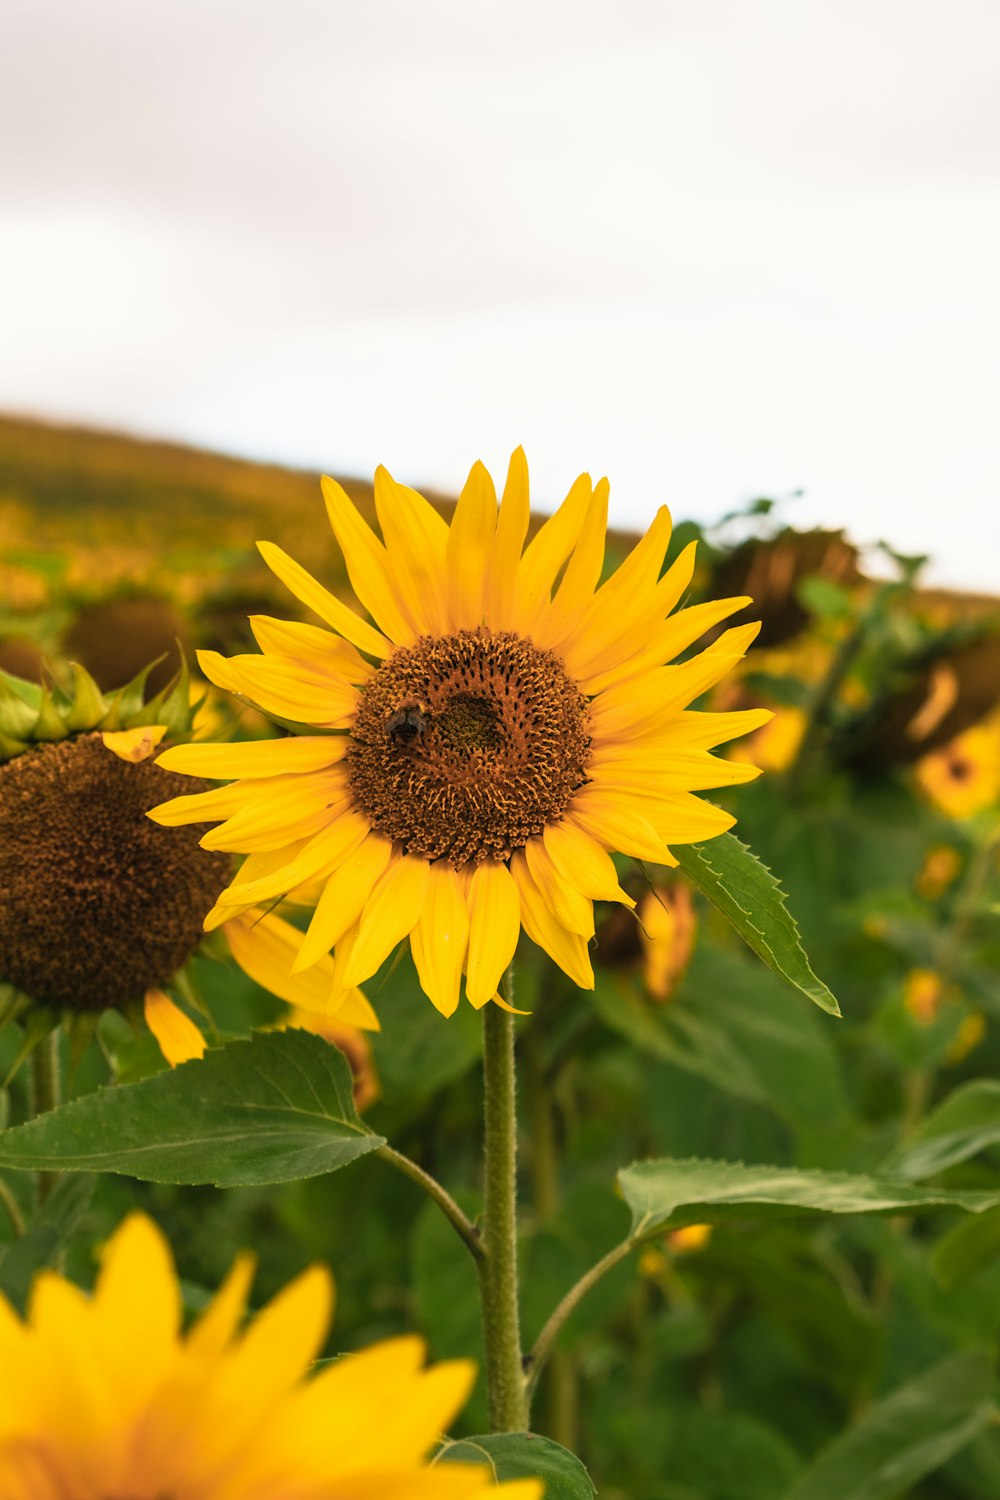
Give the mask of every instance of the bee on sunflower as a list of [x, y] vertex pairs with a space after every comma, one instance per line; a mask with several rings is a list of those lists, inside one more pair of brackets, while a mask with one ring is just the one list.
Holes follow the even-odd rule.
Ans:
[[[161, 741], [190, 736], [195, 724], [186, 670], [148, 702], [144, 702], [145, 673], [109, 697], [78, 664], [69, 689], [31, 684], [0, 672], [0, 984], [6, 989], [1, 1020], [24, 1019], [28, 1049], [65, 1021], [81, 1043], [89, 1037], [101, 1012], [114, 1008], [137, 1016], [139, 1008], [171, 1065], [201, 1056], [207, 1043], [199, 1028], [168, 992], [182, 983], [184, 967], [204, 941], [203, 919], [232, 875], [229, 855], [201, 848], [198, 827], [159, 831], [145, 815], [162, 797], [190, 793], [198, 783], [152, 763]], [[289, 973], [301, 943], [301, 933], [274, 913], [243, 909], [224, 925], [222, 940], [250, 977], [293, 1005], [325, 1016], [332, 987], [332, 962], [293, 978]], [[360, 991], [348, 993], [337, 1014], [341, 1023], [377, 1030], [375, 1014]]]
[[693, 543], [663, 572], [672, 523], [665, 506], [624, 562], [603, 582], [609, 484], [580, 476], [559, 508], [529, 540], [529, 488], [525, 456], [514, 452], [500, 503], [484, 465], [474, 465], [449, 525], [424, 497], [377, 470], [374, 493], [381, 538], [371, 530], [341, 486], [324, 478], [325, 505], [363, 615], [330, 592], [273, 543], [258, 544], [268, 566], [324, 627], [257, 616], [251, 622], [261, 654], [198, 653], [204, 675], [295, 733], [263, 744], [179, 745], [159, 757], [160, 769], [229, 783], [197, 795], [181, 794], [149, 814], [168, 828], [218, 822], [200, 841], [203, 850], [245, 856], [205, 921], [211, 929], [308, 881], [323, 887], [293, 970], [302, 973], [334, 956], [335, 999], [369, 978], [407, 937], [423, 990], [441, 1013], [453, 1014], [463, 991], [476, 1009], [496, 1000], [522, 930], [582, 988], [594, 986], [590, 955], [595, 898], [635, 905], [619, 883], [611, 851], [671, 866], [671, 845], [705, 841], [732, 826], [733, 818], [695, 793], [751, 780], [759, 770], [709, 753], [770, 719], [767, 709], [706, 714], [689, 706], [734, 667], [758, 632], [756, 623], [724, 631], [698, 654], [677, 661], [708, 631], [750, 602], [745, 596], [680, 608], [695, 569]]

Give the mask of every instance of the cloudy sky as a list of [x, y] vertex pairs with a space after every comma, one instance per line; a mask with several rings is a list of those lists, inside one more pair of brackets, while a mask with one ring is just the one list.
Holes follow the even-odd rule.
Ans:
[[540, 502], [555, 501], [580, 468], [610, 475], [616, 521], [640, 525], [659, 503], [710, 520], [751, 495], [804, 493], [787, 511], [800, 524], [847, 525], [856, 538], [932, 552], [940, 581], [995, 590], [1000, 487], [1000, 7], [988, 0], [533, 0], [5, 0], [0, 27], [0, 407], [179, 438], [243, 454], [366, 474], [381, 460], [403, 479], [453, 489], [476, 455], [501, 468], [511, 447], [525, 443]]

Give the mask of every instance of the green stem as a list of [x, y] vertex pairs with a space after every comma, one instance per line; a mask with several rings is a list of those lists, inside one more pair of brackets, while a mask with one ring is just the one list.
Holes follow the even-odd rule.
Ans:
[[629, 1255], [638, 1242], [629, 1237], [609, 1252], [583, 1275], [566, 1294], [549, 1318], [538, 1337], [528, 1359], [527, 1394], [530, 1401], [559, 1332], [573, 1311], [586, 1294], [601, 1278]]
[[[491, 1428], [493, 1432], [516, 1432], [528, 1429], [519, 1317], [517, 1264], [516, 1163], [517, 1130], [515, 1092], [514, 1015], [490, 1003], [484, 1008], [484, 1173], [483, 1257], [478, 1263], [487, 1386]], [[505, 993], [510, 1004], [512, 981], [509, 973]]]
[[[32, 1112], [35, 1117], [57, 1108], [61, 1101], [61, 1089], [58, 1029], [54, 1029], [39, 1042], [31, 1054]], [[51, 1193], [59, 1177], [58, 1173], [39, 1171], [36, 1176], [37, 1203], [43, 1204]]]
[[19, 1206], [8, 1184], [0, 1177], [0, 1200], [7, 1214], [16, 1237], [20, 1237], [25, 1231], [25, 1222]]
[[416, 1163], [401, 1153], [386, 1145], [378, 1149], [375, 1154], [398, 1169], [418, 1185], [436, 1202], [477, 1261], [484, 1258], [484, 1248], [479, 1232], [444, 1187], [434, 1178]]

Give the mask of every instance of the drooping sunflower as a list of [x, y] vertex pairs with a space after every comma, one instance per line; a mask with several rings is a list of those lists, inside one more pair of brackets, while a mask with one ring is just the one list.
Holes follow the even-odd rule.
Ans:
[[674, 660], [749, 599], [740, 597], [679, 608], [695, 568], [693, 543], [663, 572], [672, 523], [665, 506], [621, 566], [603, 584], [608, 488], [584, 475], [530, 540], [528, 474], [523, 451], [515, 451], [500, 505], [483, 464], [474, 465], [449, 525], [427, 500], [379, 469], [375, 477], [376, 537], [339, 484], [323, 479], [328, 514], [355, 594], [370, 620], [328, 591], [275, 544], [258, 544], [268, 566], [327, 628], [257, 616], [251, 622], [262, 655], [198, 654], [205, 675], [297, 733], [268, 743], [179, 746], [159, 758], [163, 768], [231, 783], [169, 802], [150, 815], [166, 826], [219, 820], [201, 845], [247, 856], [207, 920], [208, 927], [317, 878], [324, 886], [295, 968], [304, 970], [334, 950], [337, 987], [362, 983], [407, 936], [422, 986], [442, 1014], [455, 1011], [462, 986], [477, 1009], [495, 998], [522, 929], [582, 988], [594, 985], [588, 947], [594, 932], [593, 900], [633, 901], [620, 886], [610, 851], [672, 865], [671, 844], [703, 841], [729, 828], [734, 818], [694, 793], [753, 779], [757, 768], [712, 757], [711, 749], [766, 722], [770, 712], [697, 713], [688, 706], [738, 662], [757, 632], [755, 623], [726, 631], [690, 660]]
[[[232, 874], [230, 856], [201, 849], [195, 827], [164, 832], [151, 826], [145, 813], [165, 796], [195, 790], [197, 783], [154, 765], [151, 758], [165, 734], [191, 732], [192, 714], [186, 674], [147, 705], [139, 687], [107, 697], [79, 666], [71, 693], [39, 689], [0, 672], [0, 985], [5, 987], [0, 1020], [23, 1019], [33, 1042], [63, 1021], [85, 1040], [101, 1012], [113, 1008], [143, 1014], [168, 1061], [175, 1064], [201, 1055], [207, 1046], [199, 1027], [168, 993], [204, 938], [203, 919]], [[253, 910], [235, 912], [221, 934], [233, 957], [255, 981], [295, 1006], [325, 1015], [333, 990], [333, 960], [292, 977], [290, 972], [303, 936], [277, 914]], [[346, 1024], [377, 1030], [375, 1015], [361, 991], [348, 991], [337, 1013]]]
[[[253, 1257], [241, 1255], [214, 1300], [186, 1334], [181, 1331], [181, 1291], [168, 1245], [150, 1218], [134, 1213], [109, 1240], [93, 1297], [55, 1273], [42, 1272], [35, 1281], [25, 1322], [0, 1298], [0, 1500], [164, 1500], [452, 1500], [483, 1500], [497, 1492], [486, 1469], [472, 1465], [428, 1463], [428, 1455], [467, 1396], [474, 1370], [466, 1361], [425, 1367], [422, 1341], [406, 1337], [384, 1341], [306, 1378], [326, 1336], [333, 1302], [331, 1278], [322, 1266], [306, 1271], [240, 1332], [253, 1270]], [[533, 1479], [499, 1486], [505, 1500], [539, 1500], [543, 1486]]]

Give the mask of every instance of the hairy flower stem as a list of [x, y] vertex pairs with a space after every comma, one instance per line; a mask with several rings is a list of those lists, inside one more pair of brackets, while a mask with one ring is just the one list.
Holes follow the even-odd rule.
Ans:
[[[484, 1176], [483, 1257], [478, 1263], [487, 1386], [491, 1428], [495, 1432], [525, 1431], [528, 1426], [520, 1331], [517, 1266], [516, 1149], [517, 1140], [514, 1016], [492, 1003], [484, 1007]], [[509, 1003], [512, 987], [510, 973], [505, 988]]]
[[[38, 1116], [57, 1108], [61, 1101], [61, 1086], [59, 1052], [59, 1032], [55, 1028], [39, 1042], [31, 1054], [31, 1106], [33, 1115]], [[43, 1205], [58, 1181], [59, 1174], [41, 1170], [36, 1175], [36, 1195], [39, 1206]]]

